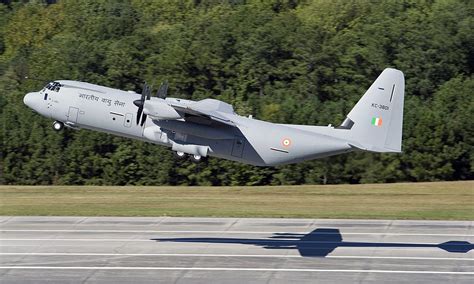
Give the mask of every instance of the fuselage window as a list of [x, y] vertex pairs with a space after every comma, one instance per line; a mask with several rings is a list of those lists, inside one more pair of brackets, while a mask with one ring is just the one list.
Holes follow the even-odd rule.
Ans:
[[44, 100], [47, 100], [48, 94], [46, 92], [44, 95]]
[[48, 83], [45, 87], [47, 89], [52, 91], [59, 92], [61, 85], [60, 83], [56, 82], [52, 82]]

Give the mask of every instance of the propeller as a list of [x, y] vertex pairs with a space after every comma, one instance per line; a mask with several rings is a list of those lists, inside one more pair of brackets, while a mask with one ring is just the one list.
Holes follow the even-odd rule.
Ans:
[[[136, 125], [140, 124], [140, 126], [143, 126], [146, 120], [147, 116], [147, 115], [143, 113], [143, 109], [145, 101], [146, 100], [150, 100], [151, 96], [151, 89], [145, 82], [144, 85], [140, 99], [133, 101], [134, 105], [138, 107], [136, 123], [138, 124]], [[141, 119], [141, 124], [140, 122]]]
[[[147, 116], [143, 111], [145, 100], [150, 100], [151, 98], [151, 94], [153, 87], [148, 86], [146, 82], [145, 81], [143, 88], [140, 99], [132, 101], [138, 108], [136, 122], [137, 125], [143, 126], [146, 120]], [[156, 94], [157, 97], [164, 99], [166, 98], [168, 87], [168, 83], [166, 80], [165, 82], [161, 84]]]
[[156, 95], [158, 98], [165, 99], [167, 94], [168, 86], [168, 81], [165, 81], [163, 84], [162, 82], [158, 90]]

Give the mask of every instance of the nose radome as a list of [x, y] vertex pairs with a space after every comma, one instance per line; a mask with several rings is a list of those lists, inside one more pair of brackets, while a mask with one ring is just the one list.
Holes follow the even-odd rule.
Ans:
[[25, 105], [33, 109], [34, 109], [34, 104], [35, 98], [38, 94], [34, 92], [30, 93], [27, 93], [24, 97], [23, 101]]

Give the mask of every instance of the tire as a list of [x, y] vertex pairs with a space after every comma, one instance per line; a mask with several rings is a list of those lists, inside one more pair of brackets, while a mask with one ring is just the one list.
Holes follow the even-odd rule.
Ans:
[[62, 122], [56, 121], [55, 121], [52, 126], [55, 131], [60, 131], [64, 128], [64, 124]]
[[202, 161], [203, 159], [203, 157], [199, 155], [190, 155], [191, 162], [192, 161], [196, 163], [198, 163]]
[[176, 151], [175, 153], [174, 151], [174, 156], [178, 159], [185, 159], [187, 155], [186, 154], [186, 153], [178, 151]]

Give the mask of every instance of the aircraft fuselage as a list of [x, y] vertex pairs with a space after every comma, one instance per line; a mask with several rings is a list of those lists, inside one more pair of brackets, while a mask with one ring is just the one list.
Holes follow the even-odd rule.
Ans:
[[210, 99], [195, 101], [174, 98], [150, 97], [151, 90], [145, 85], [143, 94], [115, 89], [82, 82], [61, 80], [50, 83], [39, 92], [28, 93], [24, 98], [24, 103], [38, 113], [55, 121], [53, 127], [59, 131], [63, 125], [78, 129], [83, 128], [153, 143], [169, 147], [181, 157], [188, 155], [198, 162], [201, 157], [212, 156], [259, 166], [272, 166], [299, 162], [357, 150], [377, 152], [401, 152], [404, 92], [404, 77], [402, 72], [396, 69], [386, 68], [366, 92], [339, 127], [283, 124], [278, 124], [242, 116], [236, 114], [231, 105], [221, 101]]
[[[24, 98], [25, 103], [41, 115], [63, 123], [72, 128], [87, 129], [140, 140], [172, 148], [176, 151], [183, 151], [187, 153], [187, 148], [192, 147], [191, 153], [196, 149], [195, 145], [205, 147], [202, 154], [260, 166], [264, 166], [291, 163], [350, 151], [351, 147], [342, 140], [310, 131], [303, 130], [287, 125], [276, 124], [233, 114], [226, 114], [232, 120], [238, 123], [241, 127], [235, 127], [210, 121], [206, 124], [183, 119], [173, 120], [155, 120], [147, 118], [143, 126], [136, 123], [137, 109], [133, 102], [140, 99], [140, 94], [100, 86], [87, 83], [72, 81], [55, 81], [59, 84], [57, 90], [45, 88], [39, 92], [28, 93]], [[171, 98], [165, 100], [174, 100], [185, 105], [194, 101]]]

